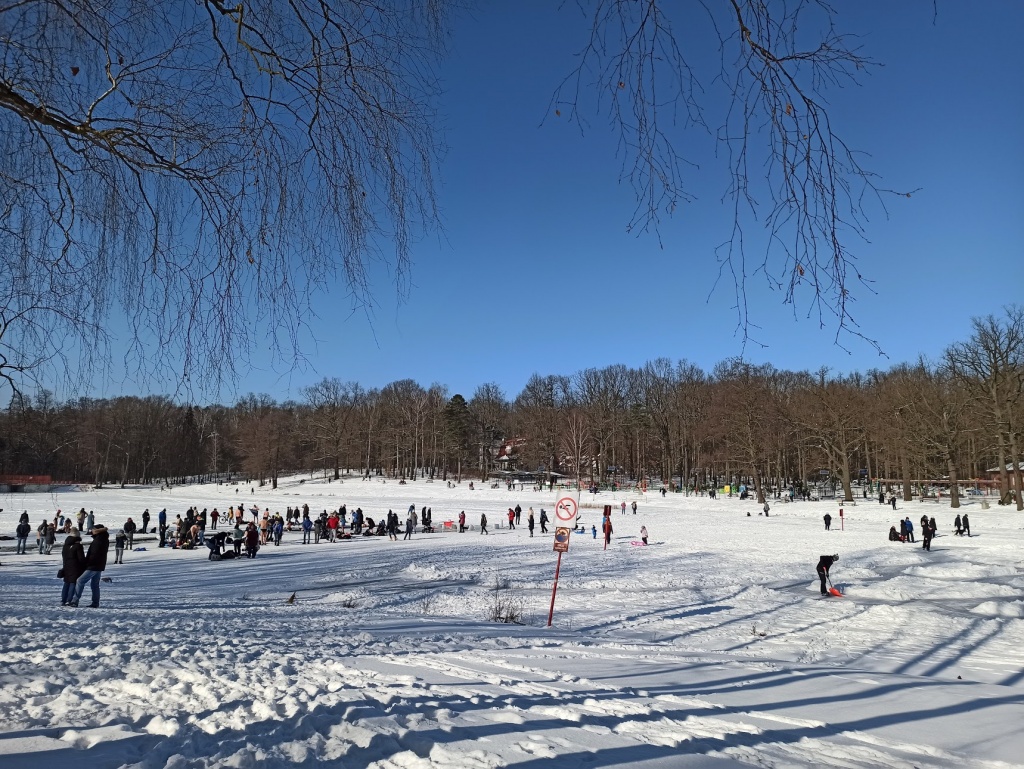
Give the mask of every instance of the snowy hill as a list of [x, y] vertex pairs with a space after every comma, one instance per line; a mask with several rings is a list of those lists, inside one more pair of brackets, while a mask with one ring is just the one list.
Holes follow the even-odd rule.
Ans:
[[[585, 534], [574, 534], [563, 562], [553, 628], [545, 626], [555, 565], [551, 534], [526, 532], [526, 509], [553, 511], [556, 493], [412, 483], [291, 481], [275, 492], [215, 485], [2, 496], [0, 533], [11, 536], [23, 508], [33, 523], [84, 507], [112, 529], [166, 506], [171, 520], [188, 507], [256, 506], [276, 511], [307, 503], [312, 511], [359, 506], [371, 517], [430, 505], [436, 525], [465, 511], [470, 524], [486, 512], [492, 532], [417, 534], [408, 543], [379, 537], [302, 546], [300, 533], [286, 533], [281, 547], [265, 546], [255, 560], [208, 561], [206, 551], [156, 550], [154, 536], [139, 537], [122, 566], [109, 561], [99, 610], [60, 607], [59, 554], [41, 555], [14, 555], [14, 540], [0, 542], [0, 764], [4, 769], [81, 763], [90, 767], [336, 766], [341, 767], [671, 767], [710, 766], [977, 767], [1024, 766], [1024, 517], [1010, 510], [968, 505], [974, 537], [952, 536], [953, 511], [930, 502], [890, 508], [866, 501], [848, 509], [840, 532], [836, 502], [773, 504], [767, 519], [755, 502], [652, 494], [582, 495]], [[916, 528], [923, 512], [938, 518], [940, 535], [927, 553], [918, 545], [886, 542], [889, 526], [908, 514]], [[832, 578], [846, 597], [820, 599], [813, 565], [825, 553], [840, 553]], [[495, 600], [521, 601], [523, 625], [488, 622]], [[589, 532], [605, 503], [616, 506], [609, 549]], [[524, 508], [521, 527], [494, 528], [517, 502]], [[650, 531], [651, 547], [634, 546], [641, 524]], [[638, 515], [618, 513], [621, 500], [638, 502]], [[832, 532], [821, 524], [825, 512], [836, 516]]]

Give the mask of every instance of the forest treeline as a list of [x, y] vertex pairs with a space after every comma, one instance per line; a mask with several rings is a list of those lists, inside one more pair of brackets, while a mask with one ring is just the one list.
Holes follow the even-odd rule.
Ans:
[[635, 369], [621, 365], [586, 369], [570, 375], [533, 375], [519, 393], [509, 398], [496, 383], [482, 383], [468, 399], [438, 383], [426, 387], [408, 378], [375, 390], [331, 377], [303, 390], [301, 400], [278, 402], [266, 395], [249, 394], [231, 406], [181, 404], [162, 396], [57, 401], [49, 392], [16, 395], [0, 417], [0, 475], [49, 474], [55, 480], [99, 484], [148, 483], [234, 474], [275, 485], [279, 476], [302, 471], [334, 478], [348, 471], [403, 478], [484, 477], [511, 464], [500, 460], [504, 446], [514, 446], [514, 468], [557, 472], [598, 483], [611, 477], [649, 478], [695, 487], [743, 478], [757, 493], [819, 477], [827, 470], [850, 498], [858, 476], [892, 479], [909, 500], [913, 480], [949, 478], [955, 506], [958, 480], [986, 478], [988, 469], [998, 465], [1002, 497], [1020, 487], [1021, 431], [1024, 413], [1024, 311], [1012, 306], [999, 315], [973, 319], [971, 338], [947, 347], [940, 359], [851, 374], [783, 370], [729, 358], [707, 373], [691, 363], [660, 358]]

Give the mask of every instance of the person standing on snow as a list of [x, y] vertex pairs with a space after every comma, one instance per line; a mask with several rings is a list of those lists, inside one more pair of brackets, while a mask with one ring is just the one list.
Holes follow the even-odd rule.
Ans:
[[127, 536], [127, 546], [130, 551], [133, 547], [133, 541], [136, 530], [136, 525], [130, 516], [124, 525], [123, 529], [121, 531]]
[[62, 606], [70, 604], [74, 600], [76, 589], [76, 583], [85, 568], [85, 553], [82, 545], [82, 541], [77, 528], [73, 528], [70, 534], [65, 538], [62, 549], [63, 583], [61, 601]]
[[535, 525], [534, 514], [531, 506], [528, 511], [527, 522], [528, 531], [531, 538], [534, 536], [534, 529]]
[[250, 522], [247, 527], [244, 539], [245, 543], [247, 558], [254, 559], [259, 548], [260, 534], [254, 522]]
[[31, 525], [26, 521], [22, 520], [16, 527], [16, 536], [17, 540], [16, 549], [16, 554], [27, 554], [27, 540], [31, 530]]
[[522, 511], [521, 507], [518, 503], [514, 508], [515, 512], [515, 521], [516, 525], [519, 525], [521, 520], [521, 515]]
[[235, 521], [234, 528], [232, 532], [232, 541], [235, 557], [240, 558], [241, 554], [241, 550], [245, 537], [245, 533], [242, 527], [244, 524], [244, 519], [240, 518]]
[[632, 512], [635, 516], [637, 512], [637, 503], [634, 499], [631, 504]]
[[836, 553], [835, 555], [821, 555], [818, 563], [816, 567], [816, 571], [820, 580], [820, 587], [821, 595], [824, 596], [830, 595], [826, 586], [826, 582], [831, 565], [839, 560], [839, 557]]
[[466, 517], [464, 509], [458, 516], [459, 530], [460, 533], [464, 533], [466, 529]]
[[646, 545], [648, 544], [648, 534], [646, 526], [641, 526], [640, 533], [643, 544]]
[[922, 549], [930, 551], [930, 547], [932, 536], [931, 530], [925, 521], [922, 525]]
[[123, 554], [127, 538], [125, 530], [121, 528], [115, 537], [115, 564], [123, 564]]
[[515, 530], [515, 513], [513, 509], [509, 507], [507, 517], [509, 525], [510, 530]]
[[87, 583], [91, 585], [91, 599], [90, 608], [99, 608], [100, 594], [99, 582], [106, 565], [109, 546], [109, 532], [102, 524], [94, 524], [92, 528], [92, 541], [85, 557], [85, 570], [77, 580], [75, 592], [73, 599], [68, 605], [77, 607]]
[[824, 523], [826, 531], [830, 530], [830, 526], [832, 518], [831, 514], [826, 513], [824, 516]]
[[411, 507], [409, 513], [408, 511], [405, 527], [405, 532], [403, 540], [410, 540], [412, 537], [413, 531], [415, 527], [416, 515], [414, 507]]

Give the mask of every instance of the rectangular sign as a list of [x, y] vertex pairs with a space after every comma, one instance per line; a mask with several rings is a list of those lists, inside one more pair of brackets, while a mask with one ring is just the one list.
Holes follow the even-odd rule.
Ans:
[[554, 534], [554, 542], [553, 551], [556, 552], [563, 553], [568, 551], [569, 545], [570, 529], [566, 527], [556, 527]]

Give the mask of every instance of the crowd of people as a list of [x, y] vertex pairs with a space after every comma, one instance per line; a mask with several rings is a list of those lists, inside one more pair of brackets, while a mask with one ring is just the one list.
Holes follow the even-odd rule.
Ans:
[[[905, 542], [916, 543], [914, 522], [908, 516], [889, 528], [888, 540], [894, 542]], [[937, 535], [937, 524], [936, 519], [925, 514], [920, 520], [922, 548], [930, 551], [932, 541]], [[957, 514], [954, 521], [954, 534], [960, 536], [965, 535], [971, 537], [968, 513], [962, 514]]]

